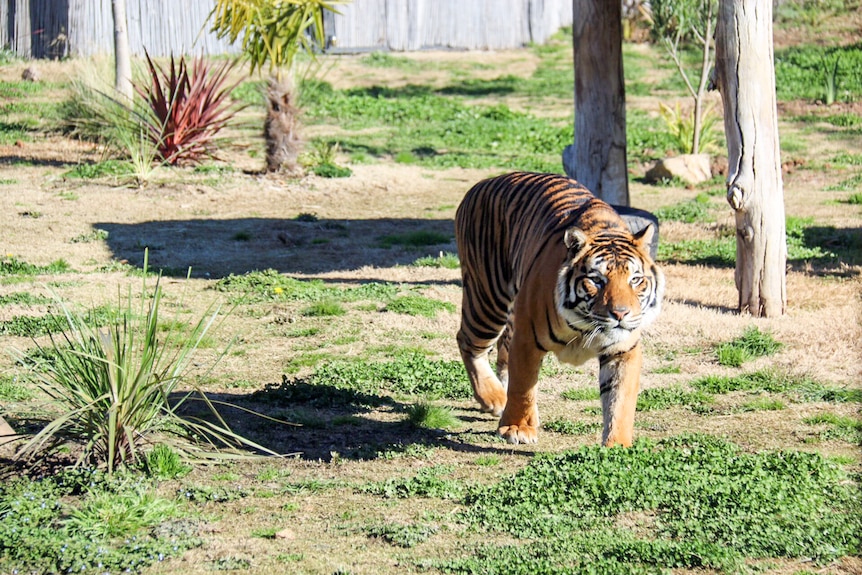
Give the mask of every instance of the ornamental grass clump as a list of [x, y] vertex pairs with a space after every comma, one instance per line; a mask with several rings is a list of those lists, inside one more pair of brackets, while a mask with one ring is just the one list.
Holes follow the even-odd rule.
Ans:
[[[144, 462], [147, 451], [160, 444], [168, 445], [189, 461], [243, 455], [234, 449], [242, 446], [273, 453], [233, 432], [204, 393], [190, 380], [189, 371], [195, 353], [222, 315], [220, 305], [212, 305], [196, 323], [159, 322], [163, 294], [159, 279], [152, 290], [147, 289], [145, 273], [139, 299], [130, 290], [120, 298], [119, 309], [106, 327], [93, 327], [85, 314], [78, 314], [58, 299], [63, 319], [62, 331], [50, 334], [50, 345], [38, 347], [41, 353], [18, 354], [19, 361], [30, 369], [37, 386], [49, 399], [57, 415], [25, 442], [16, 455], [17, 459], [37, 464], [70, 444], [78, 457], [75, 464], [105, 468], [109, 474], [121, 466]], [[204, 415], [190, 414], [187, 408], [192, 403], [202, 406]]]

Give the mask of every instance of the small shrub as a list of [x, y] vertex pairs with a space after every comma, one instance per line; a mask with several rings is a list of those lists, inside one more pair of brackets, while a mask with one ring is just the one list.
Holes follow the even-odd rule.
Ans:
[[[140, 461], [148, 438], [160, 437], [182, 452], [205, 457], [222, 446], [244, 445], [267, 450], [235, 434], [228, 428], [206, 396], [193, 385], [177, 399], [168, 400], [181, 384], [188, 385], [186, 371], [200, 343], [219, 316], [220, 307], [212, 306], [196, 324], [177, 332], [159, 333], [159, 325], [162, 291], [158, 279], [152, 292], [147, 288], [145, 273], [140, 298], [133, 297], [131, 289], [105, 329], [94, 328], [84, 315], [75, 314], [60, 301], [64, 323], [62, 336], [51, 335], [49, 352], [38, 355], [17, 353], [20, 361], [30, 368], [37, 385], [52, 401], [60, 412], [20, 448], [15, 457], [38, 462], [54, 453], [68, 441], [76, 442], [82, 447], [76, 464], [104, 465], [110, 474], [121, 465]], [[215, 418], [215, 423], [199, 418], [184, 418], [178, 410], [196, 400]]]
[[226, 61], [212, 67], [201, 58], [195, 59], [189, 68], [183, 55], [177, 63], [171, 56], [170, 66], [163, 68], [158, 66], [146, 55], [149, 76], [147, 85], [136, 85], [135, 89], [147, 103], [152, 115], [145, 118], [147, 134], [162, 159], [169, 164], [184, 162], [199, 162], [205, 157], [211, 155], [216, 135], [225, 126], [235, 113], [231, 106], [229, 95], [238, 83], [228, 84], [228, 76], [236, 62]]

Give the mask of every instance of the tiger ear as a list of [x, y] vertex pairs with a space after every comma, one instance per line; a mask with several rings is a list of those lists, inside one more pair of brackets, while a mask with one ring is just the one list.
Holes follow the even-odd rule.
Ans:
[[589, 246], [589, 238], [582, 230], [576, 227], [566, 229], [564, 236], [564, 242], [569, 251], [570, 258], [576, 260], [580, 258]]
[[633, 238], [638, 247], [647, 253], [650, 253], [650, 248], [656, 229], [655, 224], [649, 223], [646, 227], [634, 234]]

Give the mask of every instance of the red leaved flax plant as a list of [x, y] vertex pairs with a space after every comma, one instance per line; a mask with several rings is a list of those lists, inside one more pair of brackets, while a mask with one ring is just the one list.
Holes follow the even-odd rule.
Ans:
[[228, 75], [237, 62], [228, 61], [215, 65], [210, 65], [201, 58], [195, 58], [189, 68], [183, 55], [176, 62], [171, 55], [170, 64], [167, 68], [158, 67], [146, 53], [146, 58], [150, 76], [148, 86], [135, 86], [136, 91], [145, 99], [152, 113], [152, 117], [146, 119], [148, 136], [155, 145], [159, 156], [168, 164], [199, 163], [204, 157], [213, 156], [216, 135], [238, 111], [229, 96], [239, 82], [228, 83]]

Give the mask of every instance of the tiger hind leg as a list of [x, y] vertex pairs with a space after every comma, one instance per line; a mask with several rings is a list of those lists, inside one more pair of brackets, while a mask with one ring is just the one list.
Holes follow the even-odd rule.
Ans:
[[506, 390], [503, 384], [491, 368], [489, 360], [489, 353], [494, 344], [494, 340], [481, 340], [477, 341], [470, 334], [463, 324], [457, 335], [457, 339], [461, 356], [473, 390], [475, 398], [481, 406], [482, 411], [491, 413], [497, 416], [501, 415], [506, 404]]

